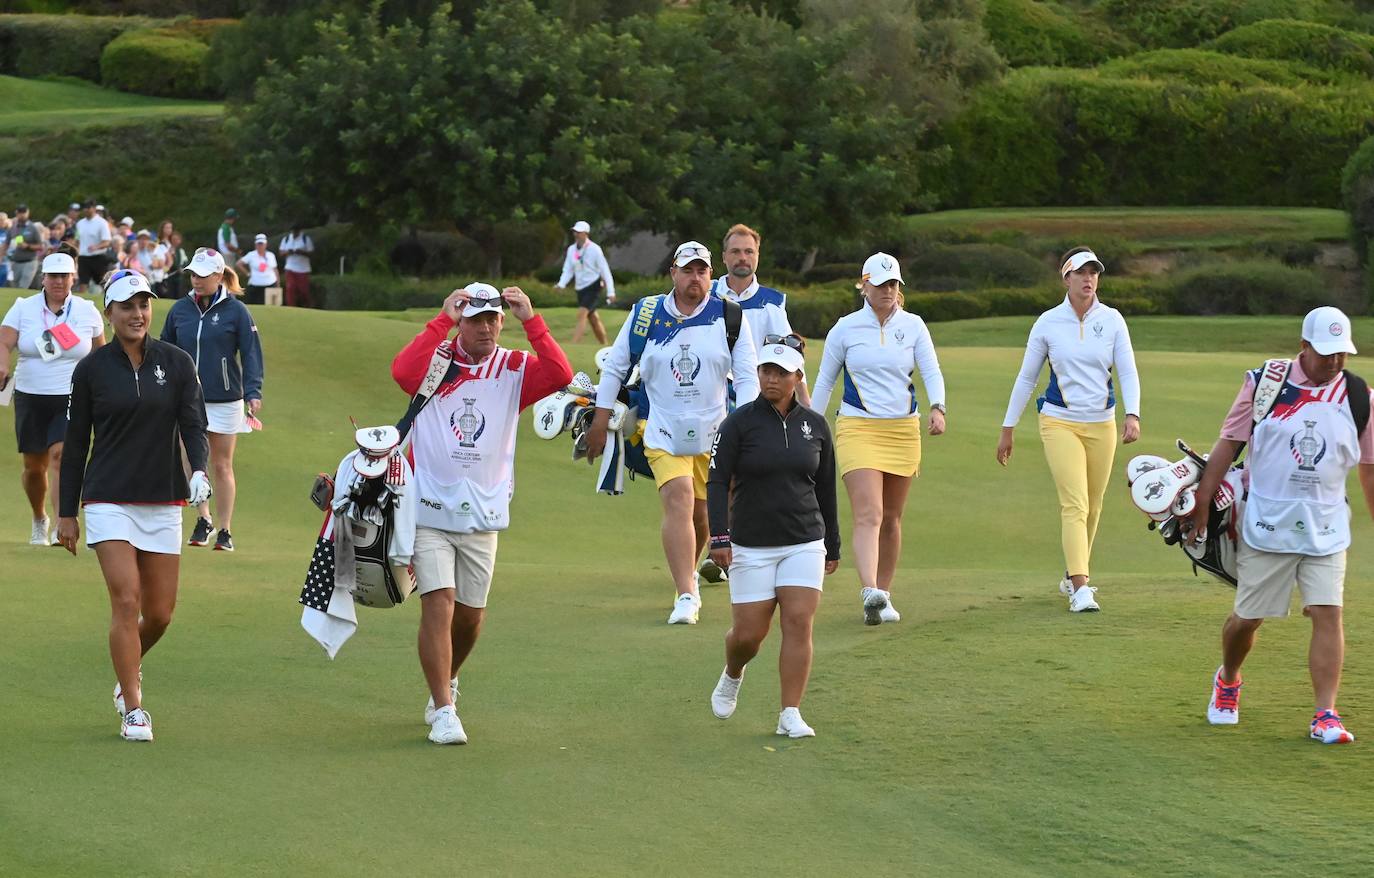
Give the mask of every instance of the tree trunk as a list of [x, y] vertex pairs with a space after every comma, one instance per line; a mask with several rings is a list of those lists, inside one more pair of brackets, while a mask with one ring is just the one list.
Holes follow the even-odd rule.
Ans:
[[804, 274], [810, 271], [815, 266], [818, 253], [818, 247], [812, 246], [806, 253], [804, 257], [799, 271]]
[[484, 246], [483, 249], [487, 262], [487, 268], [488, 280], [493, 282], [501, 277], [502, 265], [502, 256], [499, 245], [493, 243], [489, 246]]

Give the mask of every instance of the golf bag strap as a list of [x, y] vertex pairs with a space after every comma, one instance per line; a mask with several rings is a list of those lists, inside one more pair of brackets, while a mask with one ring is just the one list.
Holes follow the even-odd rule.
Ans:
[[742, 324], [742, 308], [738, 302], [722, 297], [724, 308], [724, 318], [728, 350], [732, 353], [739, 336]]
[[1362, 434], [1368, 425], [1370, 414], [1369, 388], [1364, 379], [1348, 370], [1343, 370], [1347, 385], [1347, 399], [1357, 430], [1357, 434]]
[[446, 340], [437, 346], [423, 379], [406, 412], [396, 426], [401, 436], [401, 444], [405, 446], [409, 431], [419, 413], [456, 368], [453, 358], [452, 341]]
[[[1271, 413], [1287, 380], [1292, 368], [1292, 359], [1275, 358], [1266, 361], [1259, 371], [1253, 397], [1252, 426], [1257, 425]], [[1232, 462], [1239, 459], [1247, 443], [1241, 443], [1237, 449]]]
[[629, 364], [626, 375], [621, 379], [627, 381], [642, 357], [646, 346], [654, 315], [663, 296], [661, 293], [644, 297], [638, 302], [630, 317], [631, 329], [628, 337], [629, 353]]

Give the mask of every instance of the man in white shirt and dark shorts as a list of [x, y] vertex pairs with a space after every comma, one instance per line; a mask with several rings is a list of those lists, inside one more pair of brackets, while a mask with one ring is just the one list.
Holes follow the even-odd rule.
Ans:
[[77, 277], [77, 286], [74, 291], [78, 293], [89, 289], [92, 284], [98, 284], [108, 270], [111, 260], [112, 234], [106, 219], [100, 215], [97, 203], [88, 200], [85, 204], [85, 216], [76, 222], [76, 234], [78, 242]]
[[603, 324], [596, 312], [602, 287], [604, 286], [607, 305], [615, 301], [614, 280], [602, 248], [590, 239], [590, 225], [585, 221], [577, 221], [572, 228], [576, 242], [568, 247], [561, 276], [555, 288], [564, 289], [571, 280], [575, 285], [578, 307], [576, 323], [571, 342], [575, 344], [579, 343], [589, 322], [600, 345], [607, 345], [607, 335]]

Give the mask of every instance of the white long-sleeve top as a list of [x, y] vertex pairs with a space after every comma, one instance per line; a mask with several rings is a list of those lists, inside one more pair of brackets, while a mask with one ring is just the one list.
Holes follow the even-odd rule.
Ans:
[[1003, 427], [1014, 427], [1034, 391], [1042, 366], [1049, 360], [1049, 380], [1045, 392], [1037, 401], [1037, 408], [1043, 414], [1078, 423], [1095, 423], [1114, 419], [1116, 399], [1111, 373], [1114, 367], [1127, 414], [1140, 416], [1140, 384], [1127, 326], [1120, 312], [1095, 300], [1081, 320], [1066, 296], [1064, 302], [1040, 315], [1031, 329], [1022, 365], [1014, 383], [1003, 423]]
[[[640, 385], [649, 398], [649, 414], [644, 435], [644, 445], [678, 455], [693, 455], [708, 452], [717, 430], [727, 414], [727, 376], [733, 372], [737, 405], [743, 405], [758, 397], [757, 358], [747, 312], [743, 315], [739, 335], [732, 352], [727, 344], [723, 299], [708, 294], [690, 315], [679, 311], [673, 293], [663, 295], [646, 315], [640, 328], [648, 336], [640, 361]], [[618, 333], [597, 387], [597, 407], [611, 409], [630, 369], [630, 336], [641, 310], [637, 307]]]
[[912, 376], [918, 370], [931, 405], [945, 405], [944, 380], [930, 333], [921, 317], [897, 308], [883, 324], [866, 301], [861, 309], [841, 318], [827, 335], [822, 361], [812, 398], [812, 408], [826, 415], [831, 393], [838, 381], [843, 381], [840, 415], [873, 418], [899, 418], [919, 416], [919, 408]]
[[607, 300], [615, 298], [615, 289], [613, 277], [602, 248], [596, 242], [588, 240], [586, 246], [579, 249], [575, 243], [568, 247], [562, 272], [557, 286], [561, 288], [567, 286], [570, 280], [574, 281], [576, 289], [582, 289], [604, 281]]

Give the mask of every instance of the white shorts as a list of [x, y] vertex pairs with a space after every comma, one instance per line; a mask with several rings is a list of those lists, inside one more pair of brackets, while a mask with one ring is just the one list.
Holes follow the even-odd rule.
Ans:
[[243, 432], [246, 425], [245, 410], [245, 405], [243, 400], [228, 402], [209, 402], [205, 403], [208, 425], [208, 432], [228, 435]]
[[1238, 617], [1249, 619], [1284, 617], [1288, 615], [1294, 584], [1299, 588], [1303, 606], [1342, 606], [1347, 559], [1345, 551], [1325, 556], [1314, 556], [1292, 553], [1273, 553], [1251, 547], [1242, 536], [1237, 551], [1238, 586], [1233, 610]]
[[91, 503], [84, 506], [87, 547], [106, 541], [125, 541], [142, 551], [175, 555], [181, 554], [182, 534], [182, 506], [166, 504], [131, 504]]
[[797, 586], [822, 590], [826, 551], [822, 539], [810, 543], [775, 547], [749, 547], [738, 545], [732, 546], [732, 559], [728, 572], [728, 580], [732, 604], [748, 603], [776, 599], [776, 587]]
[[482, 608], [486, 606], [492, 580], [499, 534], [494, 531], [467, 533], [457, 533], [417, 525], [414, 545], [413, 564], [417, 581], [417, 591], [422, 595], [441, 589], [453, 589], [455, 601], [469, 607]]

